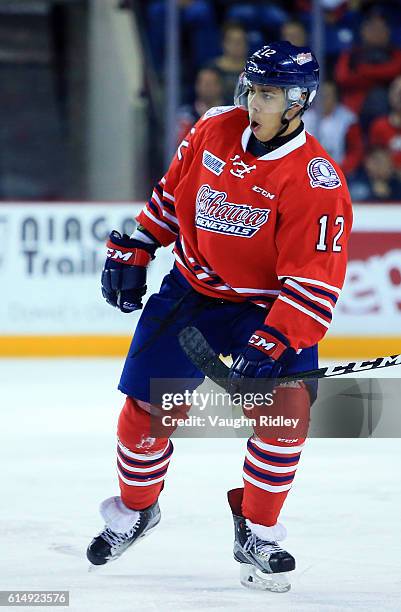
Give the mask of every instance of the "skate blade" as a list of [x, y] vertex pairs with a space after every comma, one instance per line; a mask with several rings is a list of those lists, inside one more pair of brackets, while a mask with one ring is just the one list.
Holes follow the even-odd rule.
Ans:
[[111, 563], [117, 560], [122, 556], [125, 551], [132, 549], [143, 539], [149, 535], [156, 528], [160, 521], [159, 520], [156, 524], [151, 527], [144, 533], [134, 542], [131, 544], [118, 555], [109, 558], [107, 563], [96, 565], [90, 563], [88, 569], [88, 573], [95, 573], [100, 571]]
[[264, 590], [272, 592], [287, 592], [291, 589], [291, 585], [289, 581], [287, 573], [265, 573], [257, 569], [254, 565], [250, 564], [241, 563], [240, 568], [240, 581], [243, 586], [249, 589], [258, 590]]
[[90, 563], [88, 567], [88, 573], [94, 573], [98, 571], [103, 566], [101, 565], [94, 565]]

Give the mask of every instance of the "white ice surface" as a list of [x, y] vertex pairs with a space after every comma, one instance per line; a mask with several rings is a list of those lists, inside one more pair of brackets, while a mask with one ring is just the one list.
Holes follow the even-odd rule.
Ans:
[[[244, 439], [177, 439], [165, 489], [161, 496], [162, 521], [156, 531], [118, 561], [90, 574], [84, 549], [102, 525], [97, 506], [102, 499], [118, 492], [115, 471], [115, 427], [123, 397], [115, 388], [121, 365], [121, 360], [92, 360], [30, 360], [0, 361], [1, 424], [0, 428], [1, 486], [0, 522], [1, 528], [0, 589], [69, 589], [72, 611], [116, 612], [197, 610], [258, 612], [268, 610], [285, 612], [401, 610], [401, 545], [400, 486], [401, 442], [397, 439], [310, 439], [302, 455], [300, 468], [281, 517], [290, 532], [285, 545], [297, 558], [297, 570], [292, 573], [292, 590], [287, 594], [254, 593], [239, 586], [239, 568], [232, 558], [232, 522], [226, 499], [226, 490], [241, 485]], [[400, 368], [390, 368], [394, 376]]]

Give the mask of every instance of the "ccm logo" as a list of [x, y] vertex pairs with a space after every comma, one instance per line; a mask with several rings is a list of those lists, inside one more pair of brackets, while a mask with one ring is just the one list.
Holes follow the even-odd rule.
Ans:
[[374, 360], [360, 361], [350, 363], [345, 366], [331, 366], [326, 369], [325, 376], [329, 376], [335, 374], [339, 374], [369, 370], [373, 368], [386, 367], [390, 365], [401, 365], [401, 354], [397, 355], [384, 357]]
[[275, 346], [276, 348], [276, 343], [267, 341], [264, 338], [254, 334], [250, 337], [249, 344], [250, 344], [254, 345], [267, 352], [270, 352]]
[[257, 193], [259, 193], [265, 197], [272, 200], [273, 199], [275, 198], [275, 195], [258, 186], [254, 185], [251, 189]]
[[116, 260], [129, 261], [133, 254], [133, 252], [130, 252], [124, 253], [116, 249], [107, 248], [107, 257]]
[[265, 74], [266, 71], [253, 66], [249, 66], [248, 69], [249, 72], [252, 72], [260, 74]]

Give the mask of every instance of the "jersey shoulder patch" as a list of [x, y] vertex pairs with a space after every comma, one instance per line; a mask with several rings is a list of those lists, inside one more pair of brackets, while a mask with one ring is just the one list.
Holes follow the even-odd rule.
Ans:
[[342, 184], [341, 180], [336, 170], [331, 162], [322, 157], [315, 157], [310, 160], [307, 166], [307, 171], [309, 178], [311, 187], [313, 188], [334, 189], [340, 187]]
[[203, 116], [202, 119], [203, 121], [215, 116], [217, 116], [234, 110], [238, 108], [235, 106], [216, 106], [218, 107], [213, 107], [208, 110]]

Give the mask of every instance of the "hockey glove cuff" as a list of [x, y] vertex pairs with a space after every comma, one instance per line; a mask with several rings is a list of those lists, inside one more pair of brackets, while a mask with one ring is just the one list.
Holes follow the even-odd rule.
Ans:
[[159, 244], [151, 244], [132, 238], [125, 234], [121, 236], [120, 232], [113, 230], [110, 235], [107, 244], [107, 257], [101, 277], [102, 294], [108, 303], [124, 312], [131, 312], [142, 308], [142, 297], [146, 292], [146, 269], [153, 257]]
[[290, 343], [286, 336], [274, 328], [267, 325], [263, 325], [253, 333], [248, 341], [248, 347], [256, 349], [264, 356], [280, 362], [286, 359], [289, 353], [295, 353], [294, 349], [290, 348]]
[[229, 379], [256, 378], [277, 378], [280, 374], [283, 368], [289, 365], [296, 355], [296, 351], [290, 346], [290, 343], [286, 336], [274, 328], [267, 325], [262, 325], [259, 329], [254, 332], [249, 339], [247, 345], [234, 361], [230, 369]]

